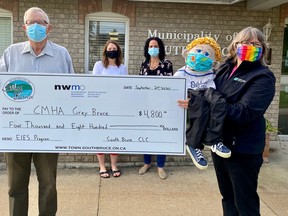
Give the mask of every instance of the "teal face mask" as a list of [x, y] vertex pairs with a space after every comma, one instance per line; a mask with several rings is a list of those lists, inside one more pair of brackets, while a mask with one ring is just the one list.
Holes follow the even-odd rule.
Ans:
[[195, 71], [198, 71], [203, 72], [208, 71], [212, 69], [213, 60], [210, 58], [206, 56], [201, 53], [189, 53], [186, 59], [186, 62], [185, 62], [188, 67]]
[[47, 27], [45, 26], [40, 25], [36, 23], [35, 24], [29, 25], [27, 28], [26, 33], [30, 40], [31, 40], [35, 42], [40, 42], [44, 40], [47, 36], [46, 31]]
[[159, 48], [153, 47], [154, 48], [149, 48], [148, 50], [148, 54], [153, 57], [155, 57], [159, 55]]

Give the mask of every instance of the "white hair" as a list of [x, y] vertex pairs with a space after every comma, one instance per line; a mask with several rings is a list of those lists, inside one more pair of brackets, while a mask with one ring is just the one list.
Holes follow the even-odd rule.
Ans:
[[38, 11], [42, 13], [43, 13], [46, 18], [45, 20], [48, 24], [49, 22], [49, 18], [48, 16], [41, 8], [37, 7], [32, 7], [28, 9], [24, 14], [24, 23], [25, 25], [27, 21], [27, 17], [30, 12]]

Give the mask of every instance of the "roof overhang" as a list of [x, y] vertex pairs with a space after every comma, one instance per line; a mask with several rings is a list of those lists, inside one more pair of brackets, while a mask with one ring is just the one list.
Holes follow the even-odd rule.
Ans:
[[272, 8], [283, 4], [288, 3], [288, 0], [247, 0], [247, 8], [253, 10], [264, 10]]
[[244, 1], [246, 0], [128, 0], [130, 1], [134, 1], [151, 2], [158, 2], [175, 3], [186, 3], [203, 4], [223, 4], [227, 5], [228, 4], [232, 4]]
[[182, 3], [201, 4], [214, 4], [231, 5], [236, 3], [243, 2], [245, 1], [247, 5], [247, 9], [252, 10], [264, 10], [272, 8], [283, 4], [288, 3], [288, 0], [129, 0], [127, 1], [132, 1], [137, 2], [135, 1], [153, 2], [157, 2], [176, 3]]

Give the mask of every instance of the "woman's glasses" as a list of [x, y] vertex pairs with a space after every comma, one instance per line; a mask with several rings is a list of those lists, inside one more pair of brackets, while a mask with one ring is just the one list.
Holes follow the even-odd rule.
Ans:
[[253, 42], [247, 41], [244, 41], [236, 43], [237, 46], [239, 44], [244, 45], [248, 45], [246, 46], [251, 45], [255, 47], [262, 47], [262, 43], [260, 42]]

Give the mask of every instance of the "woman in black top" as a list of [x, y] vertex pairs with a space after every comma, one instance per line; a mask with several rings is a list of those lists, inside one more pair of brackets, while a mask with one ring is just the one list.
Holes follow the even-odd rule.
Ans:
[[[168, 60], [165, 59], [165, 49], [163, 41], [160, 38], [156, 37], [151, 37], [146, 40], [144, 48], [144, 53], [145, 59], [142, 63], [140, 69], [140, 75], [146, 75], [167, 76], [173, 76], [173, 69], [172, 62]], [[161, 179], [166, 179], [167, 175], [163, 168], [165, 164], [166, 159], [166, 155], [157, 155], [157, 159], [158, 174]], [[145, 153], [144, 158], [144, 165], [140, 168], [139, 173], [141, 175], [145, 173], [150, 169], [151, 165], [151, 155], [146, 155]]]
[[[268, 68], [264, 61], [267, 49], [263, 33], [257, 29], [252, 27], [248, 27], [239, 32], [228, 48], [228, 58], [225, 62], [216, 72], [216, 77], [214, 81], [219, 92], [226, 100], [228, 108], [222, 131], [223, 142], [232, 152], [231, 157], [224, 159], [212, 152], [212, 157], [220, 191], [222, 196], [223, 215], [228, 216], [260, 216], [260, 203], [257, 191], [258, 183], [258, 177], [263, 161], [262, 152], [263, 154], [265, 143], [265, 120], [264, 115], [274, 96], [275, 92], [275, 76]], [[179, 100], [178, 102], [181, 107], [187, 108], [187, 100]]]
[[160, 38], [156, 37], [151, 37], [146, 40], [144, 48], [144, 54], [145, 60], [142, 62], [139, 75], [149, 75], [168, 76], [173, 76], [173, 69], [172, 62], [166, 59], [165, 58], [165, 49], [163, 41]]
[[223, 159], [212, 152], [212, 156], [217, 177], [219, 188], [222, 195], [222, 202], [224, 215], [260, 216], [260, 203], [257, 191], [258, 177], [261, 166], [263, 162], [262, 154], [264, 150], [265, 142], [265, 121], [264, 114], [273, 99], [275, 92], [275, 76], [268, 68], [264, 61], [267, 49], [263, 33], [258, 29], [251, 27], [247, 27], [237, 35], [228, 48], [229, 55], [227, 60], [217, 71], [215, 80], [216, 88], [226, 99], [228, 107], [228, 111], [223, 126], [223, 142], [232, 151], [232, 156], [228, 159]]

